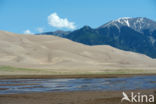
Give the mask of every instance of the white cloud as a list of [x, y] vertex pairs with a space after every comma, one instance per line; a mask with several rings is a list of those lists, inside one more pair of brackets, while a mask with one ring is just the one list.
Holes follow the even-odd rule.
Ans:
[[76, 27], [74, 24], [74, 22], [69, 22], [67, 18], [61, 18], [56, 14], [58, 13], [53, 13], [49, 16], [48, 17], [48, 24], [51, 26], [59, 28], [64, 28], [75, 29]]
[[40, 27], [36, 29], [38, 30], [37, 31], [41, 33], [45, 30], [41, 27]]
[[24, 31], [24, 34], [34, 34], [28, 29]]

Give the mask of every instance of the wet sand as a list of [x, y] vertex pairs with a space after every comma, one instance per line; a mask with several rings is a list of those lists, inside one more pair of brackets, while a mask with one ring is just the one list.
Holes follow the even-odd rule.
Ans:
[[[122, 91], [72, 91], [70, 92], [50, 92], [34, 93], [20, 94], [16, 94], [0, 95], [0, 104], [135, 104], [135, 103], [130, 103], [126, 101], [125, 101], [121, 103], [122, 93]], [[114, 74], [110, 75], [103, 74], [105, 75], [99, 74], [100, 75], [94, 74], [96, 75], [35, 75], [37, 76], [27, 75], [23, 76], [21, 75], [17, 76], [11, 75], [13, 76], [0, 76], [0, 79], [9, 79], [16, 78], [18, 79], [23, 78], [27, 79], [28, 78], [38, 79], [38, 78], [42, 79], [51, 78], [110, 78], [115, 77], [113, 78], [122, 77], [126, 77], [148, 75], [156, 75], [154, 74]], [[132, 91], [137, 94], [139, 92], [142, 94], [150, 94], [155, 95], [155, 99], [156, 97], [156, 89], [153, 89], [149, 90], [135, 90], [123, 91], [125, 92], [129, 95]], [[152, 103], [139, 103], [140, 104], [156, 104], [156, 102]], [[4, 90], [6, 89], [2, 89], [0, 90]], [[137, 102], [136, 104], [139, 104]]]
[[148, 75], [146, 76], [152, 75], [156, 75], [156, 73], [152, 74], [153, 73], [146, 74], [142, 73], [144, 74], [77, 74], [63, 75], [0, 75], [0, 79], [42, 79], [57, 78], [115, 78], [124, 77], [139, 76], [144, 76]]
[[[38, 93], [20, 94], [16, 94], [4, 95], [0, 95], [0, 104], [121, 104], [122, 92], [122, 91], [77, 91], [73, 92], [54, 92], [42, 93]], [[142, 94], [152, 94], [156, 96], [156, 88], [154, 91], [154, 89], [152, 90], [136, 90], [132, 92], [135, 92], [136, 94], [139, 92]], [[123, 101], [122, 104], [133, 104], [128, 102], [127, 101]], [[125, 92], [130, 95], [131, 91], [124, 91]], [[138, 103], [141, 104], [150, 104], [148, 103]], [[152, 104], [156, 104], [156, 102], [154, 103], [149, 103]], [[132, 103], [134, 104], [136, 103]]]

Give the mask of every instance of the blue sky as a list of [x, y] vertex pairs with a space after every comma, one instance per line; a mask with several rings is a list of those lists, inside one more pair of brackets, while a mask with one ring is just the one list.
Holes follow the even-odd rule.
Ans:
[[[152, 19], [156, 21], [156, 4], [155, 0], [0, 0], [0, 30], [3, 30], [11, 32], [20, 33], [28, 32], [34, 33], [59, 30], [72, 30], [80, 28], [85, 25], [88, 25], [94, 28], [95, 28], [111, 20], [116, 19], [122, 17], [146, 17]], [[49, 21], [48, 19], [49, 16]]]

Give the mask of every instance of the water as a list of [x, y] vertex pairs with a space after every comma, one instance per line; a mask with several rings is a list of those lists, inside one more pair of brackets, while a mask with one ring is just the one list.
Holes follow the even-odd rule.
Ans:
[[156, 88], [156, 76], [134, 76], [136, 77], [120, 78], [80, 78], [62, 79], [14, 79], [0, 80], [0, 94], [6, 94], [23, 93], [42, 92], [62, 91], [77, 91], [100, 90], [104, 91], [115, 90], [126, 90], [145, 89], [151, 89]]

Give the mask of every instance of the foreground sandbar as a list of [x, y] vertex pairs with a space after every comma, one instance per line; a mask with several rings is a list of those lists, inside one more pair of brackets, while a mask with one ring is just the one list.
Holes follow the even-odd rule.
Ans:
[[[19, 94], [1, 95], [0, 96], [0, 104], [121, 104], [122, 93], [122, 91], [76, 91], [74, 92], [53, 92], [41, 93], [37, 93]], [[156, 89], [151, 89], [153, 90], [133, 90], [134, 93], [136, 93], [140, 92], [142, 94], [152, 94], [156, 96]], [[129, 94], [133, 91], [128, 90], [130, 91], [124, 91], [128, 94]], [[122, 104], [132, 104], [126, 101], [125, 101]], [[156, 104], [154, 103], [149, 103], [152, 104]], [[140, 103], [143, 104], [145, 103]], [[135, 104], [134, 102], [133, 104]], [[145, 104], [147, 104], [146, 102]]]
[[140, 76], [149, 76], [156, 75], [154, 72], [154, 74], [150, 73], [148, 74], [76, 74], [62, 75], [0, 75], [0, 79], [42, 79], [57, 78], [114, 78], [125, 77]]

